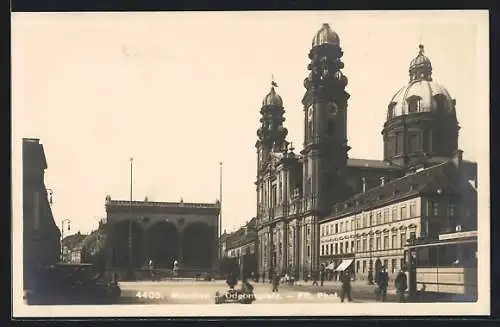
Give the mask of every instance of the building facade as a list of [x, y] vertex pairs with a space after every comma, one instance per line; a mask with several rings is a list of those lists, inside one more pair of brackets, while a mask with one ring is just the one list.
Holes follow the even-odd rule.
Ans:
[[224, 233], [222, 238], [223, 253], [223, 257], [221, 261], [221, 273], [224, 275], [231, 272], [236, 274], [241, 278], [249, 278], [253, 272], [254, 276], [258, 273], [257, 259], [258, 260], [257, 236], [256, 223], [256, 219], [252, 218], [249, 222], [235, 232], [228, 234]]
[[39, 139], [23, 138], [23, 208], [23, 261], [24, 289], [31, 288], [37, 281], [37, 268], [43, 265], [50, 265], [59, 261], [61, 251], [60, 242], [60, 231], [55, 223], [51, 208], [51, 198], [50, 191], [45, 187], [44, 176], [47, 165], [44, 148]]
[[120, 269], [127, 268], [130, 263], [135, 267], [144, 267], [151, 259], [156, 268], [172, 269], [174, 261], [178, 261], [180, 269], [214, 269], [217, 264], [217, 243], [218, 217], [220, 209], [219, 202], [213, 203], [198, 203], [170, 202], [128, 201], [113, 200], [107, 195], [106, 202], [106, 240], [105, 244], [106, 260], [106, 267], [112, 269]]
[[321, 236], [320, 241], [321, 263], [338, 270], [350, 269], [358, 279], [367, 279], [369, 272], [379, 267], [386, 267], [390, 275], [405, 268], [405, 255], [404, 250], [409, 240], [420, 238], [437, 238], [439, 234], [454, 232], [458, 228], [465, 230], [474, 230], [477, 226], [477, 193], [453, 160], [420, 170], [356, 195], [346, 201], [335, 206], [331, 216], [324, 219], [320, 224]]
[[[302, 101], [304, 120], [304, 137], [302, 150], [298, 154], [286, 138], [289, 132], [284, 126], [285, 103], [276, 90], [277, 84], [273, 81], [270, 92], [262, 100], [260, 127], [257, 132], [257, 176], [256, 180], [257, 206], [256, 220], [258, 239], [258, 269], [260, 274], [271, 270], [281, 273], [288, 273], [303, 278], [319, 268], [327, 252], [322, 252], [321, 246], [327, 247], [319, 224], [332, 217], [332, 208], [356, 195], [420, 170], [455, 159], [460, 161], [465, 180], [476, 180], [477, 170], [475, 163], [463, 161], [458, 146], [458, 135], [459, 127], [455, 110], [456, 101], [451, 97], [446, 89], [432, 80], [432, 66], [421, 45], [418, 55], [411, 61], [409, 70], [410, 82], [398, 91], [389, 102], [386, 121], [383, 125], [382, 135], [384, 144], [383, 160], [348, 158], [349, 149], [347, 137], [347, 116], [349, 95], [345, 90], [348, 81], [342, 72], [344, 66], [339, 36], [326, 23], [314, 36], [309, 54], [310, 63], [307, 68], [310, 72], [304, 81], [305, 93]], [[347, 242], [347, 252], [352, 251], [353, 234], [343, 234], [343, 253]], [[328, 241], [328, 250], [332, 244], [340, 243], [339, 229], [327, 235], [336, 235], [337, 241]], [[339, 248], [328, 260], [342, 260]], [[405, 227], [411, 229], [415, 224], [415, 233], [420, 233], [419, 224], [414, 223]]]

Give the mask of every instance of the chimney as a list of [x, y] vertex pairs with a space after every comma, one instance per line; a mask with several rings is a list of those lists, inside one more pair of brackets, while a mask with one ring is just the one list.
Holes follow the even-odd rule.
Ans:
[[361, 178], [362, 182], [362, 192], [365, 193], [366, 191], [366, 178], [364, 177]]
[[463, 151], [459, 149], [455, 150], [452, 157], [452, 161], [456, 167], [460, 168], [462, 163], [463, 153]]
[[380, 185], [383, 186], [384, 186], [385, 182], [385, 177], [380, 177]]

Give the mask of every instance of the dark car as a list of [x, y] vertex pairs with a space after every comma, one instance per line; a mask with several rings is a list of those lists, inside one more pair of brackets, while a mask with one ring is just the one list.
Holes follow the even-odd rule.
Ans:
[[111, 304], [117, 302], [121, 294], [120, 288], [116, 282], [109, 279], [102, 275], [94, 265], [90, 264], [59, 264], [40, 268], [38, 275], [36, 286], [30, 291], [27, 299], [29, 304], [36, 304], [40, 305], [47, 304]]

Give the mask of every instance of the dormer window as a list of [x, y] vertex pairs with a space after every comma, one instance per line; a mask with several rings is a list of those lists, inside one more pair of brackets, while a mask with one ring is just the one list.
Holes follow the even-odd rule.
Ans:
[[389, 104], [388, 109], [388, 117], [386, 118], [390, 119], [394, 118], [395, 114], [395, 110], [396, 102], [393, 102]]
[[420, 112], [421, 106], [420, 100], [422, 100], [418, 97], [414, 96], [407, 99], [408, 105], [408, 113], [415, 113]]

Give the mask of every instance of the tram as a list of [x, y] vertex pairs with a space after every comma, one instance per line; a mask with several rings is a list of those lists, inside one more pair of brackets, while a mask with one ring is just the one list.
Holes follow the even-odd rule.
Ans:
[[418, 239], [410, 240], [406, 248], [405, 255], [408, 270], [409, 300], [417, 302], [477, 302], [477, 231], [468, 231], [466, 232], [457, 232], [439, 235], [438, 239]]

